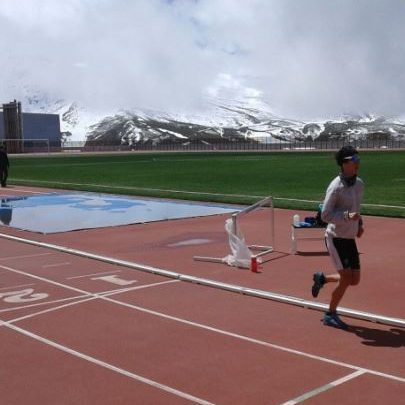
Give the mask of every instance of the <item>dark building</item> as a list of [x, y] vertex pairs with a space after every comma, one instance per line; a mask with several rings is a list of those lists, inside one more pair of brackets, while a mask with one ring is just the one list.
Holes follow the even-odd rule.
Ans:
[[[61, 143], [60, 119], [58, 114], [29, 113], [23, 112], [21, 114], [21, 122], [13, 123], [10, 124], [10, 117], [8, 116], [9, 110], [6, 108], [14, 103], [7, 104], [3, 104], [3, 111], [0, 111], [0, 141], [6, 139], [16, 139], [15, 145], [20, 144], [24, 146], [40, 145], [40, 142], [28, 142], [32, 140], [47, 140], [47, 145], [51, 148], [60, 148]], [[14, 152], [20, 152], [19, 148]], [[25, 141], [22, 144], [21, 140]], [[14, 118], [11, 114], [12, 120]], [[16, 121], [18, 118], [16, 115]]]

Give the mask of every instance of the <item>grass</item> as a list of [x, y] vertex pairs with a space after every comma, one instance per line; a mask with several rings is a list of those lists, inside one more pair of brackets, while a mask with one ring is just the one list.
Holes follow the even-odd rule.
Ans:
[[[302, 200], [321, 201], [328, 183], [339, 172], [331, 152], [275, 152], [273, 153], [195, 153], [139, 154], [68, 156], [11, 157], [10, 183], [68, 189], [105, 192], [118, 194], [139, 195], [209, 201], [250, 204], [265, 196], [272, 195], [275, 199], [275, 205], [284, 208], [311, 209], [315, 208], [315, 203]], [[364, 214], [405, 217], [405, 151], [362, 151], [360, 175], [366, 185], [363, 209]]]

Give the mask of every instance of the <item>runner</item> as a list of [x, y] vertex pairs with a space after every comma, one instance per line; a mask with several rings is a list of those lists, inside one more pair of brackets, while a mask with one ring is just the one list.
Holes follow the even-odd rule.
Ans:
[[363, 225], [360, 213], [360, 205], [362, 200], [364, 183], [357, 175], [360, 161], [358, 152], [353, 146], [344, 146], [335, 155], [337, 163], [340, 167], [340, 174], [332, 181], [327, 189], [321, 215], [323, 221], [328, 223], [325, 234], [326, 243], [333, 265], [338, 273], [327, 275], [321, 272], [316, 272], [313, 276], [312, 296], [317, 297], [320, 289], [328, 282], [337, 282], [338, 284], [332, 294], [328, 311], [324, 314], [323, 324], [347, 330], [348, 325], [339, 318], [336, 310], [349, 285], [357, 285], [360, 281], [360, 266], [359, 255], [354, 237], [360, 237], [363, 233]]

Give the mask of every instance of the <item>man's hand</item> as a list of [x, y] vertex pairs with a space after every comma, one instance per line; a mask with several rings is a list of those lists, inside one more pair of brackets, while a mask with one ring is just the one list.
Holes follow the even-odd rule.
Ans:
[[356, 212], [349, 212], [348, 215], [348, 219], [354, 221], [360, 219], [360, 214]]
[[364, 230], [363, 226], [359, 225], [358, 231], [357, 233], [357, 237], [360, 238], [364, 232]]

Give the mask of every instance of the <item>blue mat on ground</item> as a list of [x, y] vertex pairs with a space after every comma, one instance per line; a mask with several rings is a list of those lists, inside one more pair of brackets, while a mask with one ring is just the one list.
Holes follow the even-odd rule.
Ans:
[[1, 199], [0, 212], [0, 218], [1, 224], [20, 229], [43, 233], [52, 233], [94, 228], [176, 219], [230, 213], [238, 211], [236, 207], [217, 204], [166, 200], [161, 199], [135, 198], [94, 193], [52, 193], [25, 197], [11, 197]]

